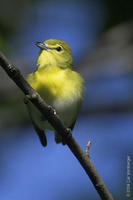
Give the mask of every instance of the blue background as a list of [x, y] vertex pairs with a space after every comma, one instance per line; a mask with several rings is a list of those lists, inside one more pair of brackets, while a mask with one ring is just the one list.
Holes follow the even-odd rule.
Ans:
[[[52, 132], [47, 132], [48, 144], [47, 148], [42, 147], [31, 125], [23, 127], [15, 127], [4, 131], [4, 134], [0, 135], [0, 150], [1, 154], [0, 159], [0, 200], [42, 200], [46, 199], [51, 200], [57, 200], [91, 199], [98, 200], [99, 197], [83, 169], [70, 151], [67, 146], [56, 145], [54, 141], [54, 137]], [[116, 199], [126, 200], [127, 156], [133, 157], [132, 143], [133, 139], [133, 113], [129, 112], [107, 112], [91, 113], [91, 110], [100, 106], [122, 105], [128, 102], [129, 98], [132, 99], [132, 91], [133, 81], [132, 77], [126, 75], [110, 78], [91, 80], [90, 82], [86, 74], [85, 79], [85, 96], [81, 112], [76, 124], [73, 134], [76, 139], [84, 150], [89, 139], [92, 143], [90, 150], [90, 155], [91, 159], [107, 187]], [[71, 47], [74, 59], [74, 63], [78, 65], [79, 61], [83, 60], [85, 55], [93, 50], [97, 39], [101, 33], [107, 18], [107, 9], [104, 4], [97, 0], [94, 1], [90, 0], [88, 1], [40, 1], [29, 6], [25, 11], [16, 32], [11, 38], [8, 46], [10, 58], [15, 62], [16, 58], [22, 58], [27, 59], [30, 65], [30, 70], [33, 71], [36, 65], [35, 63], [38, 50], [35, 45], [35, 41], [43, 41], [49, 38], [59, 38], [65, 40]], [[82, 65], [79, 68], [82, 75]], [[108, 64], [113, 65], [113, 62]]]

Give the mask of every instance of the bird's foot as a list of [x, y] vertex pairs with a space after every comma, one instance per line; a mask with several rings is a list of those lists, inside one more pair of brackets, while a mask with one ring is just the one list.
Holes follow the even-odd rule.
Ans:
[[66, 145], [68, 140], [72, 137], [72, 130], [69, 128], [67, 128], [67, 134], [65, 138], [63, 136], [62, 140], [62, 144], [65, 145]]
[[48, 109], [50, 113], [56, 115], [56, 110], [50, 105], [48, 105]]
[[33, 95], [28, 95], [30, 94], [26, 95], [27, 100], [28, 99], [31, 100], [37, 98], [38, 95], [35, 93], [31, 94]]

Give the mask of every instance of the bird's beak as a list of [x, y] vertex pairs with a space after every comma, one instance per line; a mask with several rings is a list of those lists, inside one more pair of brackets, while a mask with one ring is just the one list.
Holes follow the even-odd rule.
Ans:
[[36, 42], [36, 46], [40, 48], [42, 50], [48, 50], [48, 48], [44, 43], [40, 42]]

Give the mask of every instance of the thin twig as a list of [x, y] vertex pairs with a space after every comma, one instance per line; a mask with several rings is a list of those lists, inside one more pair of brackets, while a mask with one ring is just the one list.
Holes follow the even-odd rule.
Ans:
[[58, 133], [62, 135], [65, 139], [66, 143], [75, 156], [77, 158], [87, 174], [90, 178], [95, 188], [100, 196], [102, 200], [113, 200], [112, 196], [107, 189], [104, 183], [98, 173], [96, 169], [90, 159], [86, 154], [81, 148], [77, 142], [71, 134], [69, 129], [65, 128], [64, 124], [61, 121], [58, 116], [52, 108], [48, 105], [46, 103], [40, 96], [27, 82], [23, 77], [18, 69], [8, 61], [6, 57], [1, 53], [0, 54], [0, 64], [2, 68], [6, 71], [8, 75], [16, 84], [23, 92], [29, 99], [38, 109], [44, 117], [45, 117]]
[[89, 154], [90, 147], [91, 145], [91, 141], [88, 141], [87, 145], [86, 146], [86, 151], [85, 149], [86, 156], [90, 157]]

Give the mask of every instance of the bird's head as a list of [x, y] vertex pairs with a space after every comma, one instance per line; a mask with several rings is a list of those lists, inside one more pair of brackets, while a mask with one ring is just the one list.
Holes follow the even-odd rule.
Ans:
[[72, 67], [72, 63], [73, 61], [70, 47], [65, 41], [57, 39], [49, 39], [43, 42], [37, 42], [36, 44], [40, 49], [40, 51], [37, 58], [37, 65], [40, 69], [41, 68], [49, 66], [57, 66], [61, 68], [70, 68]]

